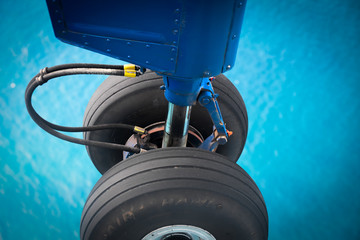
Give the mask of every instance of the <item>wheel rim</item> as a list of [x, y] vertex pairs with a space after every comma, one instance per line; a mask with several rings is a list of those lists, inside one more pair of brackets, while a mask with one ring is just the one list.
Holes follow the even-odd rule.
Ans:
[[201, 228], [193, 226], [187, 225], [170, 225], [172, 226], [168, 226], [157, 229], [151, 232], [141, 239], [144, 240], [216, 240], [214, 236], [205, 230]]

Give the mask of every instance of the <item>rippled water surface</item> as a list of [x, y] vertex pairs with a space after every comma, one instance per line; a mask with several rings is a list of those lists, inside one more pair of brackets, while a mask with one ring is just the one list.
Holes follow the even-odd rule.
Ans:
[[[263, 194], [267, 204], [270, 222], [269, 239], [360, 239], [360, 192], [358, 184], [360, 180], [359, 95], [360, 67], [360, 1], [297, 0], [287, 1], [249, 0], [247, 7], [235, 68], [226, 74], [235, 84], [243, 96], [248, 109], [249, 121], [249, 133], [244, 152], [238, 162], [256, 181]], [[90, 190], [100, 176], [89, 160], [84, 147], [61, 141], [47, 134], [34, 124], [26, 112], [23, 97], [27, 82], [43, 67], [73, 62], [120, 63], [115, 60], [61, 43], [54, 37], [46, 7], [45, 1], [25, 0], [0, 1], [0, 168], [0, 239], [14, 240], [21, 239], [78, 239], [82, 207]], [[34, 97], [34, 105], [45, 118], [66, 125], [81, 125], [83, 112], [91, 95], [104, 78], [100, 77], [77, 77], [54, 81], [39, 89]]]

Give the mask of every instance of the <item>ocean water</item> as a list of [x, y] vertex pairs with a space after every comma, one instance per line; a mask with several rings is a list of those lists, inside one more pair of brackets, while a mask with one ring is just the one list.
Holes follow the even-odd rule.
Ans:
[[[360, 112], [360, 83], [360, 1], [341, 0], [296, 0], [288, 1], [248, 0], [236, 64], [232, 70], [226, 74], [235, 84], [245, 100], [249, 117], [249, 133], [244, 151], [238, 162], [256, 181], [266, 201], [269, 215], [269, 239], [305, 240], [310, 239], [360, 239], [360, 172]], [[42, 67], [71, 62], [85, 62], [122, 64], [116, 60], [62, 43], [54, 37], [45, 1], [25, 0], [0, 1], [0, 235], [0, 240], [35, 239], [78, 239], [82, 207], [91, 188], [100, 177], [87, 155], [84, 147], [61, 141], [42, 131], [28, 116], [24, 102], [24, 92], [28, 82]], [[84, 111], [89, 99], [104, 77], [67, 77], [48, 83], [35, 92], [34, 101], [35, 108], [48, 120], [71, 126], [81, 125]]]

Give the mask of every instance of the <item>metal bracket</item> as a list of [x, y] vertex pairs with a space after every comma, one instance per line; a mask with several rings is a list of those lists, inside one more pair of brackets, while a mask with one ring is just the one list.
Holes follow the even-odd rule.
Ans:
[[215, 152], [216, 151], [218, 146], [219, 146], [219, 142], [215, 140], [215, 134], [213, 133], [208, 137], [203, 141], [203, 142], [198, 148], [206, 150], [213, 152]]
[[[218, 96], [214, 91], [211, 82], [216, 78], [212, 77], [211, 78], [203, 80], [202, 85], [202, 89], [199, 95], [198, 100], [199, 104], [205, 107], [209, 113], [215, 127], [213, 134], [208, 137], [200, 147], [201, 148], [212, 149], [216, 149], [218, 144], [223, 145], [228, 141], [228, 137], [233, 133], [227, 130], [221, 114], [220, 109], [218, 103], [216, 99]], [[216, 146], [212, 146], [216, 142]], [[207, 145], [207, 147], [204, 146]]]

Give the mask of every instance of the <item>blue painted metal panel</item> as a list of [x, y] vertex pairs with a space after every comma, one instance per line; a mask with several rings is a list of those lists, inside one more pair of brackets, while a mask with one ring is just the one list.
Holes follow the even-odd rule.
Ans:
[[166, 0], [148, 1], [149, 0], [127, 1], [103, 0], [47, 0], [49, 11], [56, 36], [60, 39], [68, 43], [143, 66], [159, 72], [184, 78], [193, 78], [206, 77], [226, 71], [228, 65], [232, 66], [234, 61], [244, 8], [245, 0], [174, 0], [170, 1]]
[[222, 72], [228, 71], [229, 70], [233, 67], [236, 57], [237, 50], [240, 36], [243, 19], [246, 3], [246, 1], [237, 1], [234, 6], [233, 11], [234, 11], [231, 26], [229, 33], [227, 46], [225, 56], [225, 60], [223, 65]]
[[201, 84], [201, 78], [217, 75], [230, 69], [234, 63], [246, 0], [162, 0], [150, 1], [146, 0], [130, 1], [102, 0], [47, 0], [49, 10], [55, 34], [58, 38], [65, 42], [129, 62], [151, 69], [164, 76], [164, 80], [166, 87], [165, 97], [175, 104], [184, 106], [192, 104], [200, 90]]
[[[178, 15], [175, 11], [179, 7], [181, 2], [177, 1], [158, 1], [154, 3], [147, 1], [125, 1], [103, 0], [99, 1], [75, 0], [47, 0], [48, 7], [56, 37], [65, 42], [103, 54], [123, 60], [162, 72], [174, 72], [175, 68], [175, 61], [177, 54], [177, 46], [172, 43], [179, 38], [171, 32], [177, 29], [179, 32], [179, 25], [174, 22]], [[167, 2], [167, 8], [162, 7]]]

